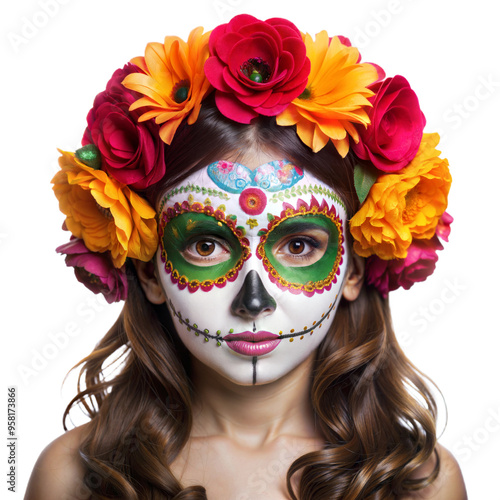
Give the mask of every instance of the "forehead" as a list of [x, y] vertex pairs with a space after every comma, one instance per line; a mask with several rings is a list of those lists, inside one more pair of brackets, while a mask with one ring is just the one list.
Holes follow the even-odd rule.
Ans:
[[259, 208], [264, 208], [271, 212], [273, 207], [281, 211], [284, 202], [293, 203], [298, 199], [322, 198], [336, 205], [345, 213], [346, 209], [344, 203], [334, 189], [310, 174], [307, 169], [295, 165], [287, 160], [283, 159], [264, 163], [253, 170], [240, 163], [222, 160], [214, 162], [190, 175], [186, 179], [164, 193], [160, 201], [159, 212], [177, 202], [192, 200], [215, 206], [223, 205], [239, 199], [238, 207], [232, 207], [249, 215], [258, 215]]

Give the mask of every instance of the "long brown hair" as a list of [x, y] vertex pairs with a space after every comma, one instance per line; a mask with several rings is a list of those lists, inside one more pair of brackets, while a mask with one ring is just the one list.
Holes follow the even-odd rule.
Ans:
[[[295, 500], [350, 499], [391, 499], [406, 491], [423, 488], [435, 479], [439, 470], [439, 462], [429, 478], [410, 479], [413, 472], [430, 458], [436, 445], [436, 403], [422, 376], [405, 356], [398, 344], [392, 328], [388, 302], [375, 290], [363, 284], [360, 296], [353, 302], [342, 299], [330, 330], [318, 350], [312, 380], [311, 403], [324, 438], [324, 448], [298, 458], [290, 467], [287, 478], [289, 495]], [[119, 319], [88, 357], [82, 360], [77, 394], [66, 409], [64, 419], [75, 404], [83, 405], [91, 420], [79, 451], [87, 471], [85, 481], [96, 499], [207, 499], [203, 486], [183, 488], [169, 468], [187, 442], [192, 422], [189, 356], [178, 337], [166, 307], [151, 304], [144, 295], [132, 264], [128, 262], [129, 294]], [[282, 154], [336, 189], [346, 204], [350, 217], [359, 205], [353, 186], [353, 157], [342, 159], [331, 143], [316, 154], [303, 145], [293, 128], [277, 126], [273, 118], [261, 117], [250, 125], [240, 125], [220, 117], [212, 99], [207, 98], [196, 124], [181, 126], [166, 153], [167, 171], [163, 184], [144, 193], [153, 204], [165, 190], [195, 170], [225, 156], [261, 149]], [[113, 376], [105, 377], [102, 372], [111, 359], [118, 368]], [[291, 477], [300, 472], [298, 492], [292, 490]]]

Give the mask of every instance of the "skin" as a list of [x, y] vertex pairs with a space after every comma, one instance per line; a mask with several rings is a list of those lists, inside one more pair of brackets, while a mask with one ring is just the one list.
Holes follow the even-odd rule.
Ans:
[[[196, 397], [194, 401], [193, 430], [188, 443], [172, 466], [173, 472], [185, 485], [204, 484], [209, 499], [228, 500], [244, 500], [248, 499], [277, 500], [289, 499], [286, 490], [285, 476], [290, 464], [299, 456], [322, 446], [321, 436], [316, 432], [309, 400], [309, 381], [314, 351], [284, 376], [260, 385], [237, 383], [193, 356], [193, 381]], [[33, 471], [26, 495], [25, 500], [81, 500], [90, 498], [90, 494], [82, 485], [84, 471], [78, 459], [78, 447], [85, 433], [86, 426], [81, 426], [66, 433], [48, 446], [41, 455]], [[458, 463], [446, 449], [438, 445], [437, 449], [441, 463], [441, 471], [436, 481], [425, 490], [404, 496], [397, 500], [466, 500], [467, 496]], [[160, 271], [150, 263], [136, 262], [136, 268], [143, 288], [150, 302], [161, 304], [166, 300], [163, 288], [157, 277]], [[341, 292], [347, 300], [355, 300], [359, 294], [363, 271], [362, 259], [353, 258], [346, 274]], [[281, 157], [260, 152], [254, 152], [246, 158], [237, 160], [250, 168]], [[416, 471], [415, 477], [428, 475], [434, 466], [434, 457]]]

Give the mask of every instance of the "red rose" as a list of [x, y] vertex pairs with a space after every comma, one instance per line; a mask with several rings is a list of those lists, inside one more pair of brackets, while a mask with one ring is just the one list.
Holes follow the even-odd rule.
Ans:
[[101, 154], [101, 168], [113, 178], [136, 189], [143, 189], [159, 181], [165, 173], [164, 150], [164, 145], [159, 136], [159, 126], [150, 120], [138, 123], [139, 112], [129, 112], [129, 106], [140, 97], [137, 93], [128, 90], [120, 84], [127, 74], [140, 71], [135, 65], [127, 64], [124, 68], [115, 71], [105, 90], [96, 96], [93, 107], [89, 112], [87, 118], [88, 127], [83, 137], [82, 144], [96, 144]]
[[119, 269], [115, 268], [107, 253], [97, 253], [89, 251], [82, 240], [73, 237], [67, 244], [59, 246], [56, 250], [59, 253], [66, 255], [65, 262], [68, 267], [73, 267], [76, 278], [95, 294], [102, 293], [108, 303], [118, 302], [126, 298], [128, 290], [127, 276], [123, 268]]
[[212, 32], [209, 40], [210, 56], [205, 64], [205, 75], [216, 90], [216, 103], [221, 113], [231, 119], [241, 123], [248, 123], [257, 115], [275, 116], [284, 110], [292, 100], [299, 96], [305, 88], [310, 70], [310, 62], [306, 55], [306, 48], [300, 32], [292, 22], [276, 17], [263, 22], [250, 15], [242, 14], [234, 17], [229, 23], [218, 26]]
[[371, 122], [367, 128], [359, 127], [358, 130], [360, 137], [359, 143], [352, 145], [355, 154], [361, 159], [371, 161], [375, 167], [385, 172], [394, 172], [404, 168], [415, 156], [421, 143], [425, 122], [425, 118], [419, 106], [418, 98], [404, 77], [398, 75], [393, 78], [389, 78], [370, 87], [377, 94], [369, 99], [373, 106], [368, 112]]

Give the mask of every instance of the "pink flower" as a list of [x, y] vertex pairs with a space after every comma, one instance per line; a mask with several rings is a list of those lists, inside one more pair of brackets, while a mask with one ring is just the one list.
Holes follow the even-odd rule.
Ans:
[[216, 103], [222, 114], [235, 121], [242, 123], [250, 123], [251, 119], [260, 115], [275, 116], [284, 110], [292, 100], [299, 96], [305, 89], [310, 69], [310, 62], [306, 55], [306, 48], [300, 32], [293, 23], [285, 19], [275, 18], [261, 21], [250, 15], [243, 14], [234, 17], [229, 23], [218, 26], [212, 31], [209, 42], [210, 56], [205, 64], [205, 75], [216, 90]]
[[401, 286], [407, 290], [416, 282], [424, 281], [429, 276], [433, 273], [438, 258], [436, 250], [443, 248], [437, 237], [430, 240], [414, 240], [408, 249], [408, 256], [404, 259], [383, 260], [375, 256], [369, 257], [366, 262], [366, 282], [376, 287], [385, 299], [390, 291], [395, 290]]
[[449, 235], [451, 230], [450, 226], [453, 221], [453, 217], [446, 212], [444, 212], [440, 219], [436, 228], [436, 235], [441, 239], [448, 242]]
[[377, 168], [385, 172], [395, 172], [406, 166], [415, 156], [421, 143], [425, 122], [425, 118], [419, 106], [418, 98], [404, 77], [398, 75], [383, 82], [379, 82], [369, 87], [377, 94], [369, 99], [373, 106], [368, 112], [371, 123], [367, 128], [357, 127], [360, 139], [358, 144], [351, 144], [355, 153], [361, 160], [368, 160]]
[[141, 71], [134, 65], [128, 64], [122, 69], [117, 69], [107, 85], [106, 90], [96, 96], [93, 107], [89, 112], [87, 118], [88, 127], [82, 141], [82, 145], [95, 144], [101, 153], [101, 167], [106, 173], [120, 182], [129, 185], [135, 189], [143, 189], [159, 181], [165, 173], [164, 152], [164, 145], [159, 136], [159, 126], [152, 121], [138, 122], [139, 116], [138, 112], [129, 112], [129, 106], [140, 97], [137, 93], [127, 90], [121, 83], [127, 74]]
[[127, 277], [123, 267], [119, 269], [115, 268], [107, 253], [99, 253], [88, 251], [82, 239], [72, 238], [67, 244], [59, 246], [56, 251], [66, 256], [65, 260], [67, 267], [74, 267], [75, 277], [95, 294], [102, 293], [108, 303], [118, 302], [126, 298], [128, 290], [128, 286]]
[[232, 162], [223, 161], [219, 161], [217, 165], [219, 171], [225, 174], [227, 174], [234, 170], [234, 166]]
[[436, 229], [435, 235], [430, 239], [414, 239], [408, 249], [407, 257], [403, 259], [383, 260], [376, 256], [369, 257], [366, 261], [365, 271], [367, 284], [376, 287], [384, 298], [388, 297], [388, 292], [395, 290], [401, 286], [407, 290], [416, 282], [423, 281], [434, 272], [438, 258], [437, 251], [443, 249], [440, 238], [447, 241], [450, 233], [450, 225], [453, 219], [446, 211], [441, 218]]

